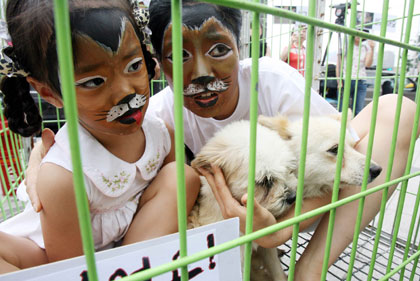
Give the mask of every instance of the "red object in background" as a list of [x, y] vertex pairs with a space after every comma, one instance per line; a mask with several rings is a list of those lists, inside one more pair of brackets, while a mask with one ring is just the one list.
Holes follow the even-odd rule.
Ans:
[[[1, 191], [5, 196], [6, 194], [5, 190], [9, 191], [13, 185], [16, 189], [18, 185], [19, 185], [23, 178], [16, 183], [16, 180], [19, 176], [19, 174], [22, 170], [22, 165], [19, 158], [18, 154], [14, 153], [13, 148], [13, 142], [14, 138], [10, 130], [6, 129], [8, 126], [7, 120], [4, 121], [5, 127], [3, 131], [3, 124], [4, 123], [0, 122], [0, 126], [1, 148], [4, 152], [4, 159], [2, 153], [0, 153], [0, 164], [1, 168], [0, 172], [2, 176], [0, 176]], [[15, 148], [17, 151], [21, 148], [21, 144], [18, 142], [15, 143]], [[9, 155], [6, 144], [8, 144], [9, 149], [11, 154]], [[1, 178], [3, 177], [5, 182]], [[8, 194], [12, 196], [12, 193]]]

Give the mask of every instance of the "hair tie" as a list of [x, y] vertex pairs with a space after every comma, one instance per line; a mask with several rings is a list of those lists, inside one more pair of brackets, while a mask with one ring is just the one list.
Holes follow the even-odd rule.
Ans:
[[148, 9], [145, 5], [140, 3], [140, 1], [136, 0], [131, 0], [132, 10], [136, 23], [138, 27], [142, 33], [144, 38], [142, 43], [146, 44], [150, 44], [150, 37], [152, 32], [151, 31], [148, 27], [149, 19], [149, 13]]
[[15, 56], [13, 47], [7, 47], [2, 49], [0, 53], [0, 73], [9, 77], [25, 77], [29, 76], [29, 73], [24, 70], [17, 61]]

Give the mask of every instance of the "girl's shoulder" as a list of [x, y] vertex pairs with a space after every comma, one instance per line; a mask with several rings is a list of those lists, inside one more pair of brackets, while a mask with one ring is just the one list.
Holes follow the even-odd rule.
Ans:
[[[53, 193], [56, 198], [66, 198], [69, 194], [74, 192], [73, 183], [73, 174], [72, 172], [57, 164], [48, 162], [48, 163], [43, 164], [40, 168], [37, 181], [37, 191], [40, 196], [43, 207], [46, 203], [45, 198], [50, 198]], [[54, 204], [55, 200], [48, 200], [49, 203]], [[59, 200], [56, 201], [60, 202]]]
[[169, 134], [168, 129], [163, 119], [155, 115], [146, 115], [146, 117], [143, 122], [143, 126], [142, 126], [145, 133], [146, 134], [151, 134], [154, 138], [158, 137], [162, 137], [165, 139], [169, 137]]

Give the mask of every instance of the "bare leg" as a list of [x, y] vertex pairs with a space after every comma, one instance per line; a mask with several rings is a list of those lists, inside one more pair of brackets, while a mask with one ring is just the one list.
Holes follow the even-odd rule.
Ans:
[[[136, 214], [130, 227], [123, 241], [123, 245], [137, 242], [173, 233], [178, 231], [177, 204], [176, 175], [176, 167], [174, 161], [164, 166], [143, 194], [141, 198], [138, 214]], [[200, 186], [200, 181], [198, 176], [191, 167], [185, 165], [187, 204], [187, 213], [190, 212], [197, 198]]]
[[13, 236], [2, 232], [0, 232], [0, 274], [10, 272], [43, 264], [48, 263], [48, 261], [45, 250], [41, 249], [37, 244], [30, 240], [25, 238]]
[[277, 248], [265, 248], [259, 247], [258, 250], [262, 250], [261, 256], [262, 256], [265, 266], [266, 264], [267, 269], [270, 273], [271, 277], [273, 281], [286, 281], [287, 277], [283, 270], [280, 260], [278, 256], [278, 252]]
[[[372, 154], [372, 159], [376, 162], [384, 169], [380, 176], [372, 183], [367, 188], [376, 186], [385, 182], [386, 172], [388, 164], [389, 152], [391, 143], [397, 96], [389, 94], [380, 98], [373, 149]], [[311, 240], [296, 266], [295, 280], [320, 280], [324, 255], [329, 217], [327, 213], [321, 221]], [[359, 201], [355, 201], [337, 208], [330, 255], [329, 262], [330, 266], [352, 241], [353, 237], [354, 227], [349, 227], [355, 225]], [[392, 170], [391, 179], [397, 178], [403, 175], [406, 165], [412, 129], [417, 104], [404, 97], [399, 127], [395, 157]], [[361, 140], [357, 147], [358, 151], [365, 153], [367, 149], [372, 106], [370, 103], [351, 122], [352, 127], [356, 130]], [[382, 197], [382, 192], [378, 192], [366, 197], [361, 225], [361, 229], [367, 226], [379, 211]], [[347, 188], [340, 191], [339, 198], [344, 198], [359, 192], [361, 188]], [[389, 188], [389, 197], [395, 189], [395, 186]]]

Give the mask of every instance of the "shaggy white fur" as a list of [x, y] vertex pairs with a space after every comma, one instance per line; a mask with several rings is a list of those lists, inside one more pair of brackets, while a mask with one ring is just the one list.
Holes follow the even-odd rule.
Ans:
[[[280, 116], [270, 117], [260, 116], [257, 127], [257, 138], [255, 184], [255, 197], [257, 201], [277, 218], [291, 207], [295, 200], [300, 150], [302, 131], [301, 121], [290, 122], [284, 117]], [[247, 192], [249, 161], [249, 121], [239, 121], [230, 124], [214, 135], [196, 156], [191, 164], [195, 168], [205, 168], [215, 165], [222, 169], [228, 186], [234, 198], [240, 201], [241, 197]], [[309, 123], [307, 151], [304, 182], [304, 198], [319, 196], [332, 189], [335, 175], [340, 129], [340, 117], [311, 117]], [[276, 248], [268, 249], [260, 247], [253, 243], [255, 253], [252, 260], [251, 280], [259, 281], [266, 280], [280, 281], [287, 280], [287, 276], [283, 272]], [[224, 219], [217, 202], [205, 178], [201, 177], [202, 184], [199, 197], [188, 219], [190, 228], [196, 227], [219, 221]], [[347, 133], [345, 144], [341, 177], [341, 187], [348, 185], [361, 185], [365, 166], [365, 156], [355, 150], [355, 140]], [[368, 183], [381, 173], [381, 168], [372, 161], [370, 165]]]

